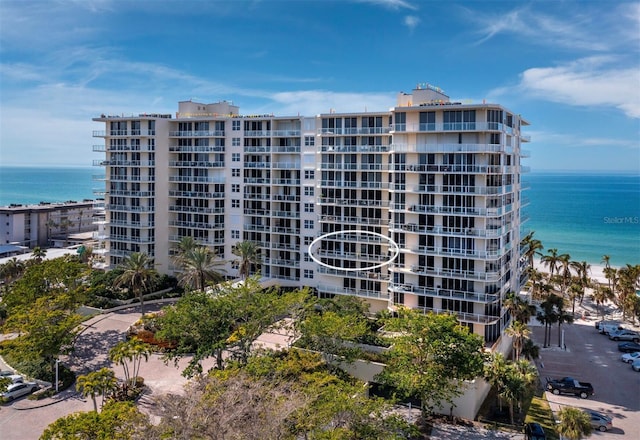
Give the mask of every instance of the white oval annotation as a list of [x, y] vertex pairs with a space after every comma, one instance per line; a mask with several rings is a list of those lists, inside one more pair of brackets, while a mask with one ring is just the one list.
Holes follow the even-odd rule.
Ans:
[[[336, 231], [321, 235], [312, 241], [308, 249], [308, 253], [311, 259], [318, 264], [327, 268], [349, 272], [365, 271], [380, 268], [393, 262], [398, 257], [400, 250], [396, 242], [390, 238], [382, 234], [374, 232], [362, 230], [343, 230], [339, 231]], [[351, 234], [355, 234], [372, 235], [388, 241], [393, 253], [393, 255], [388, 260], [376, 265], [357, 268], [344, 268], [331, 265], [323, 262], [313, 255], [312, 248], [318, 243], [323, 240], [333, 236], [342, 235]]]

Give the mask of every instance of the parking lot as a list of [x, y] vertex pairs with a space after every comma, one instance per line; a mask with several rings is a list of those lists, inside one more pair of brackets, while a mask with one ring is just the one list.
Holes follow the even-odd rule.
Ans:
[[[559, 378], [566, 376], [571, 376], [583, 382], [589, 382], [594, 386], [595, 394], [586, 399], [567, 395], [557, 396], [547, 391], [547, 397], [555, 413], [563, 406], [571, 406], [583, 409], [589, 409], [604, 413], [613, 418], [613, 429], [607, 432], [593, 432], [591, 439], [640, 439], [640, 373], [633, 371], [629, 364], [621, 362], [620, 358], [623, 353], [618, 351], [618, 344], [595, 330], [595, 318], [577, 319], [575, 323], [568, 325], [563, 325], [566, 350], [558, 348], [558, 329], [556, 325], [552, 330], [551, 347], [541, 350], [541, 357], [537, 363], [543, 385], [546, 377]], [[542, 347], [544, 339], [544, 326], [532, 326], [534, 341]]]

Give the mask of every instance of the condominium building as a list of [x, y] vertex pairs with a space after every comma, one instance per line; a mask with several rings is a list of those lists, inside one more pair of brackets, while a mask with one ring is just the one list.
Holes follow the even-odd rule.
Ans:
[[70, 201], [55, 203], [43, 202], [28, 205], [16, 204], [0, 207], [0, 244], [12, 244], [30, 248], [38, 246], [43, 247], [54, 246], [58, 243], [64, 243], [69, 241], [70, 236], [94, 231], [94, 200]]
[[528, 122], [499, 104], [454, 102], [437, 87], [421, 83], [410, 93], [399, 93], [395, 107], [388, 110], [353, 113], [331, 113], [310, 116], [241, 115], [238, 107], [227, 101], [210, 104], [180, 101], [177, 114], [104, 115], [93, 119], [106, 127], [92, 134], [105, 142], [93, 148], [107, 156], [94, 164], [105, 167], [105, 219], [101, 233], [107, 265], [115, 267], [127, 253], [142, 252], [152, 256], [160, 272], [175, 273], [171, 258], [180, 240], [187, 235], [212, 248], [227, 264], [228, 275], [237, 275], [232, 249], [236, 243], [248, 239], [261, 245], [261, 276], [288, 287], [311, 286], [319, 296], [354, 295], [367, 300], [374, 311], [403, 306], [457, 314], [460, 321], [491, 344], [498, 340], [509, 318], [502, 301], [508, 292], [520, 290], [520, 248], [522, 208], [526, 204], [521, 195], [522, 143], [529, 140], [520, 131]]

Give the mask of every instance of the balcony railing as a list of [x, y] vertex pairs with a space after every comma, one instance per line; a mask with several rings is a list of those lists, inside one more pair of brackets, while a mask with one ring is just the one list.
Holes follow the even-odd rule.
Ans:
[[196, 213], [217, 214], [224, 214], [224, 208], [204, 207], [177, 206], [174, 205], [169, 207], [169, 211], [174, 212], [187, 212]]
[[213, 192], [215, 193], [207, 192], [183, 191], [169, 190], [169, 197], [190, 198], [202, 198], [207, 199], [224, 198], [226, 195], [222, 192]]
[[380, 153], [389, 151], [389, 145], [326, 145], [322, 145], [318, 148], [320, 152], [345, 153], [357, 153], [361, 152], [374, 153]]
[[319, 221], [324, 222], [338, 223], [347, 224], [353, 224], [376, 225], [386, 225], [389, 223], [387, 219], [370, 218], [362, 217], [340, 216], [336, 216], [324, 215], [319, 217]]
[[170, 152], [200, 152], [204, 153], [211, 152], [225, 152], [225, 146], [219, 146], [212, 145], [208, 146], [170, 146], [169, 149]]
[[170, 131], [169, 134], [170, 137], [220, 137], [225, 136], [225, 131], [223, 130], [212, 131], [206, 130], [200, 131]]
[[500, 295], [498, 293], [492, 294], [462, 291], [447, 289], [427, 287], [418, 286], [406, 283], [402, 284], [393, 282], [389, 284], [389, 290], [401, 293], [409, 293], [424, 296], [446, 298], [476, 302], [487, 303], [491, 303], [497, 301]]
[[221, 168], [225, 167], [225, 161], [217, 161], [213, 162], [209, 161], [169, 161], [169, 167], [182, 167], [182, 168], [186, 167], [193, 168], [191, 167], [204, 168]]
[[317, 134], [322, 135], [361, 135], [382, 134], [386, 134], [391, 131], [391, 127], [363, 127], [357, 128], [322, 128], [317, 130]]
[[450, 236], [481, 237], [499, 237], [507, 233], [508, 229], [504, 226], [495, 228], [488, 227], [484, 228], [462, 228], [438, 226], [420, 225], [413, 223], [407, 223], [401, 224], [389, 223], [389, 229], [394, 229], [422, 234], [429, 233], [427, 234]]
[[324, 284], [320, 284], [315, 288], [321, 293], [325, 293], [341, 295], [348, 295], [361, 297], [378, 299], [387, 300], [389, 299], [389, 295], [387, 291], [370, 290], [362, 289], [350, 288], [346, 288], [335, 286], [328, 285]]

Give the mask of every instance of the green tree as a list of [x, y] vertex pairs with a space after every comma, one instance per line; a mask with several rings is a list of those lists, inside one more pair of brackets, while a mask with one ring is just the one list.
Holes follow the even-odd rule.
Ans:
[[618, 273], [616, 302], [618, 306], [622, 311], [623, 315], [623, 320], [625, 320], [627, 316], [631, 312], [634, 302], [632, 298], [636, 295], [636, 291], [640, 288], [640, 265], [635, 265], [627, 264], [627, 265], [619, 269], [617, 273]]
[[524, 247], [524, 251], [523, 256], [527, 259], [529, 268], [534, 268], [534, 260], [535, 256], [542, 256], [541, 250], [545, 249], [541, 241], [534, 238], [535, 231], [532, 231], [520, 241]]
[[559, 423], [557, 426], [558, 433], [569, 440], [580, 440], [588, 436], [592, 433], [593, 429], [591, 425], [590, 416], [582, 410], [571, 407], [563, 407], [558, 413], [559, 419]]
[[138, 411], [134, 404], [130, 402], [110, 402], [104, 406], [103, 410], [99, 413], [95, 411], [74, 413], [59, 419], [49, 425], [40, 437], [40, 440], [89, 439], [94, 440], [132, 440], [140, 438], [142, 434], [150, 425], [147, 416]]
[[42, 262], [46, 256], [46, 250], [38, 246], [36, 246], [35, 248], [34, 246], [31, 256], [32, 260], [33, 259], [38, 263]]
[[142, 360], [147, 361], [149, 357], [153, 352], [153, 348], [150, 344], [145, 343], [134, 337], [128, 340], [120, 342], [110, 349], [108, 356], [111, 361], [122, 366], [124, 374], [124, 385], [125, 389], [135, 386], [139, 373]]
[[223, 350], [241, 363], [245, 363], [249, 356], [253, 343], [267, 328], [279, 325], [275, 323], [284, 316], [290, 315], [299, 309], [309, 295], [309, 291], [303, 290], [283, 293], [275, 289], [262, 289], [257, 277], [253, 276], [240, 283], [222, 283], [211, 294], [203, 292], [193, 292], [178, 301], [174, 307], [169, 307], [157, 321], [159, 329], [156, 336], [163, 340], [175, 343], [175, 347], [166, 353], [166, 358], [175, 360], [194, 354], [183, 374], [189, 377], [202, 371], [201, 362], [211, 356], [216, 356], [218, 369], [223, 367]]
[[219, 369], [223, 369], [223, 352], [228, 344], [227, 340], [231, 335], [235, 320], [236, 306], [233, 299], [223, 294], [212, 295], [202, 291], [191, 291], [178, 300], [176, 304], [165, 308], [164, 313], [157, 318], [157, 324], [159, 328], [156, 334], [157, 338], [175, 344], [165, 352], [165, 359], [176, 361], [184, 357], [189, 357], [189, 364], [183, 374], [190, 377], [197, 373], [202, 372], [202, 361], [212, 356], [216, 357], [216, 364]]
[[560, 257], [558, 253], [558, 249], [554, 248], [547, 250], [547, 254], [541, 257], [541, 261], [542, 265], [548, 268], [549, 272], [549, 279], [552, 280], [555, 272], [559, 269]]
[[521, 321], [512, 321], [509, 327], [506, 328], [505, 333], [508, 336], [512, 338], [513, 350], [515, 356], [515, 360], [518, 361], [523, 347], [524, 340], [528, 339], [531, 335], [531, 331], [525, 323]]
[[240, 283], [226, 284], [221, 294], [226, 295], [234, 302], [236, 308], [234, 314], [235, 323], [231, 334], [227, 340], [228, 344], [227, 348], [233, 357], [243, 363], [247, 361], [253, 342], [265, 331], [270, 327], [276, 325], [276, 321], [302, 307], [309, 294], [307, 289], [286, 292], [282, 292], [274, 288], [263, 289], [257, 276], [252, 276]]
[[181, 268], [178, 277], [180, 284], [187, 287], [198, 290], [205, 290], [207, 283], [211, 281], [218, 282], [223, 280], [222, 271], [220, 268], [225, 262], [217, 258], [214, 252], [208, 248], [203, 246], [198, 246], [186, 251], [178, 260]]
[[6, 286], [10, 284], [21, 276], [25, 269], [25, 265], [23, 261], [13, 257], [0, 266], [0, 274]]
[[158, 273], [153, 267], [153, 259], [146, 254], [134, 252], [124, 258], [120, 265], [122, 272], [115, 281], [116, 287], [128, 287], [140, 301], [141, 313], [144, 314], [144, 303], [143, 296], [145, 292], [159, 278]]
[[302, 438], [319, 439], [403, 439], [415, 434], [415, 430], [400, 418], [390, 415], [390, 405], [379, 399], [367, 398], [363, 383], [332, 374], [318, 354], [292, 350], [278, 352], [267, 352], [251, 356], [246, 365], [232, 363], [226, 371], [217, 371], [189, 383], [185, 392], [178, 396], [169, 396], [159, 399], [156, 406], [163, 409], [159, 424], [144, 433], [146, 439], [177, 438], [185, 439], [198, 438], [221, 439], [225, 438], [294, 440]]
[[534, 343], [532, 339], [525, 339], [523, 345], [521, 354], [525, 359], [530, 360], [534, 360], [539, 358], [540, 351], [540, 347]]
[[567, 288], [570, 283], [572, 278], [571, 267], [571, 260], [569, 254], [562, 254], [558, 256], [560, 266], [559, 271], [561, 291], [563, 297], [566, 293]]
[[78, 376], [76, 382], [76, 389], [85, 397], [90, 396], [93, 403], [94, 409], [97, 413], [97, 406], [96, 395], [99, 394], [102, 396], [102, 402], [101, 406], [104, 406], [106, 396], [117, 389], [117, 381], [114, 372], [108, 368], [104, 367], [97, 371], [91, 372], [85, 375]]
[[527, 301], [523, 299], [517, 294], [514, 292], [509, 292], [506, 296], [503, 304], [508, 310], [510, 314], [512, 321], [520, 321], [524, 323], [528, 323], [530, 317], [535, 314], [536, 308]]
[[303, 347], [324, 353], [326, 358], [330, 363], [338, 357], [344, 358], [348, 362], [353, 360], [362, 352], [353, 343], [367, 333], [369, 329], [365, 317], [356, 315], [342, 315], [333, 311], [326, 311], [326, 312], [309, 315], [300, 325], [299, 328], [301, 335], [299, 342]]
[[519, 415], [521, 412], [522, 401], [532, 390], [537, 378], [537, 371], [535, 367], [526, 360], [521, 360], [514, 362], [510, 362], [506, 361], [501, 353], [496, 353], [492, 355], [490, 362], [485, 364], [483, 378], [495, 389], [499, 399], [503, 398], [509, 402], [509, 409], [511, 425], [515, 422], [514, 404], [517, 404]]
[[261, 263], [260, 252], [260, 248], [256, 242], [246, 240], [236, 244], [232, 251], [233, 254], [239, 257], [239, 266], [238, 271], [241, 278], [245, 279], [250, 275], [252, 266], [257, 266]]
[[501, 353], [497, 352], [492, 354], [490, 360], [483, 366], [483, 377], [496, 392], [498, 399], [499, 410], [502, 411], [502, 398], [504, 393], [505, 381], [508, 367], [508, 363], [503, 354]]
[[602, 306], [608, 301], [612, 300], [614, 297], [613, 293], [609, 287], [601, 285], [600, 283], [595, 283], [593, 287], [593, 292], [591, 298], [596, 304], [598, 310], [603, 320], [605, 316]]
[[385, 328], [399, 333], [394, 339], [394, 344], [387, 353], [387, 364], [378, 379], [396, 389], [405, 396], [417, 396], [421, 401], [421, 409], [423, 418], [436, 407], [442, 408], [445, 403], [452, 404], [453, 399], [462, 393], [465, 380], [470, 380], [482, 374], [484, 358], [483, 351], [484, 342], [480, 336], [468, 332], [468, 327], [460, 325], [455, 316], [446, 314], [438, 315], [432, 313], [424, 314], [416, 310], [403, 308], [398, 311], [398, 315], [387, 319]]

